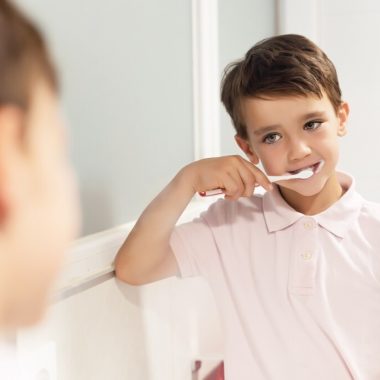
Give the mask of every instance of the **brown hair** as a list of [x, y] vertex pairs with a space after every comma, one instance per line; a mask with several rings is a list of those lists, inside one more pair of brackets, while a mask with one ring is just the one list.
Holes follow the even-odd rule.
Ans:
[[45, 79], [47, 83], [57, 92], [58, 88], [57, 77], [42, 36], [37, 27], [12, 4], [6, 0], [0, 0], [0, 106], [4, 104], [15, 104], [26, 109], [29, 105], [34, 83], [40, 79]]
[[232, 120], [234, 126], [238, 135], [246, 139], [248, 138], [246, 127], [241, 112], [241, 100], [245, 97], [251, 97], [264, 98], [268, 96], [305, 96], [313, 94], [321, 98], [324, 90], [337, 113], [341, 102], [341, 92], [335, 68], [333, 64], [324, 52], [315, 44], [304, 36], [293, 34], [287, 34], [264, 39], [256, 44], [246, 53], [244, 58], [228, 65], [225, 69], [221, 87], [221, 99]]

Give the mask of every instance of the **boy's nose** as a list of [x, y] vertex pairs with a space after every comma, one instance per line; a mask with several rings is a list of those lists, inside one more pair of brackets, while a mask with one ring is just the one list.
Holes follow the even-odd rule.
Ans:
[[289, 156], [289, 160], [292, 161], [296, 161], [301, 160], [305, 157], [309, 155], [311, 153], [311, 149], [305, 141], [297, 139], [298, 140], [291, 141], [290, 143]]

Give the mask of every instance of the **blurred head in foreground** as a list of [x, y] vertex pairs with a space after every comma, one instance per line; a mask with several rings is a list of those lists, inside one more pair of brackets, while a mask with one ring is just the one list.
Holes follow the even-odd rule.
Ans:
[[41, 318], [49, 299], [51, 289], [58, 272], [62, 265], [65, 251], [72, 240], [77, 234], [80, 222], [77, 191], [74, 176], [68, 161], [66, 132], [59, 110], [57, 77], [42, 36], [34, 25], [9, 1], [0, 0], [0, 330], [4, 331], [35, 323]]

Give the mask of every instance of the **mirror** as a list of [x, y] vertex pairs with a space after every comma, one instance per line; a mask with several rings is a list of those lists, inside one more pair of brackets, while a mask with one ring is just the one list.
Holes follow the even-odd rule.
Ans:
[[[147, 204], [182, 166], [195, 159], [192, 12], [192, 0], [112, 0], [105, 2], [98, 0], [69, 0], [64, 2], [48, 0], [17, 0], [44, 27], [62, 74], [62, 101], [70, 130], [72, 157], [79, 179], [84, 219], [83, 235], [92, 234], [135, 220]], [[358, 190], [366, 199], [380, 201], [380, 183], [377, 179], [379, 152], [377, 145], [377, 92], [380, 82], [377, 69], [380, 63], [376, 48], [379, 25], [373, 2], [335, 1], [320, 0], [318, 10], [312, 10], [308, 2], [301, 2], [305, 8], [296, 9], [290, 5], [295, 2], [275, 1], [218, 0], [218, 67], [220, 76], [226, 64], [242, 56], [253, 43], [277, 33], [311, 31], [337, 67], [344, 98], [352, 105], [347, 137], [342, 141], [340, 167], [356, 176]], [[221, 335], [207, 324], [215, 326], [218, 314], [213, 306], [211, 293], [205, 293], [204, 283], [171, 279], [139, 289], [121, 285], [108, 278], [99, 284], [92, 278], [92, 290], [83, 287], [55, 307], [69, 328], [63, 332], [53, 324], [52, 332], [60, 334], [64, 348], [72, 345], [68, 359], [81, 357], [80, 370], [102, 373], [92, 366], [99, 338], [106, 340], [98, 346], [121, 355], [118, 363], [132, 367], [116, 369], [113, 362], [99, 361], [99, 366], [120, 373], [140, 372], [139, 362], [151, 359], [152, 373], [161, 373], [166, 359], [176, 361], [165, 367], [167, 371], [187, 369], [188, 362], [179, 362], [175, 356], [178, 346], [185, 350], [192, 344], [185, 333], [204, 339], [205, 351], [219, 350], [219, 341], [207, 338], [210, 331], [220, 339]], [[235, 145], [230, 119], [220, 105], [220, 151], [222, 155], [241, 153]], [[102, 324], [115, 330], [98, 336], [92, 333]], [[194, 315], [187, 314], [188, 294], [193, 296]], [[94, 340], [95, 344], [87, 344], [82, 335], [84, 330]], [[278, 6], [287, 3], [289, 14], [278, 13]], [[291, 19], [293, 14], [295, 22], [291, 24], [280, 22], [282, 18]], [[146, 353], [144, 344], [157, 350]], [[90, 273], [86, 262], [81, 269]], [[170, 348], [164, 351], [162, 341]], [[318, 18], [318, 28], [312, 23]], [[170, 339], [179, 335], [182, 340]], [[66, 366], [74, 372], [77, 368]]]

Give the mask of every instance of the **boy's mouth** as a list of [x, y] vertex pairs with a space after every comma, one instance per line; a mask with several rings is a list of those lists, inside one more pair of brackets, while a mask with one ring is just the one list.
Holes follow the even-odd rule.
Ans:
[[322, 166], [324, 162], [323, 160], [322, 160], [318, 162], [309, 166], [298, 169], [294, 171], [287, 171], [291, 174], [297, 174], [304, 170], [309, 169], [311, 169], [313, 172], [313, 174], [316, 174]]

